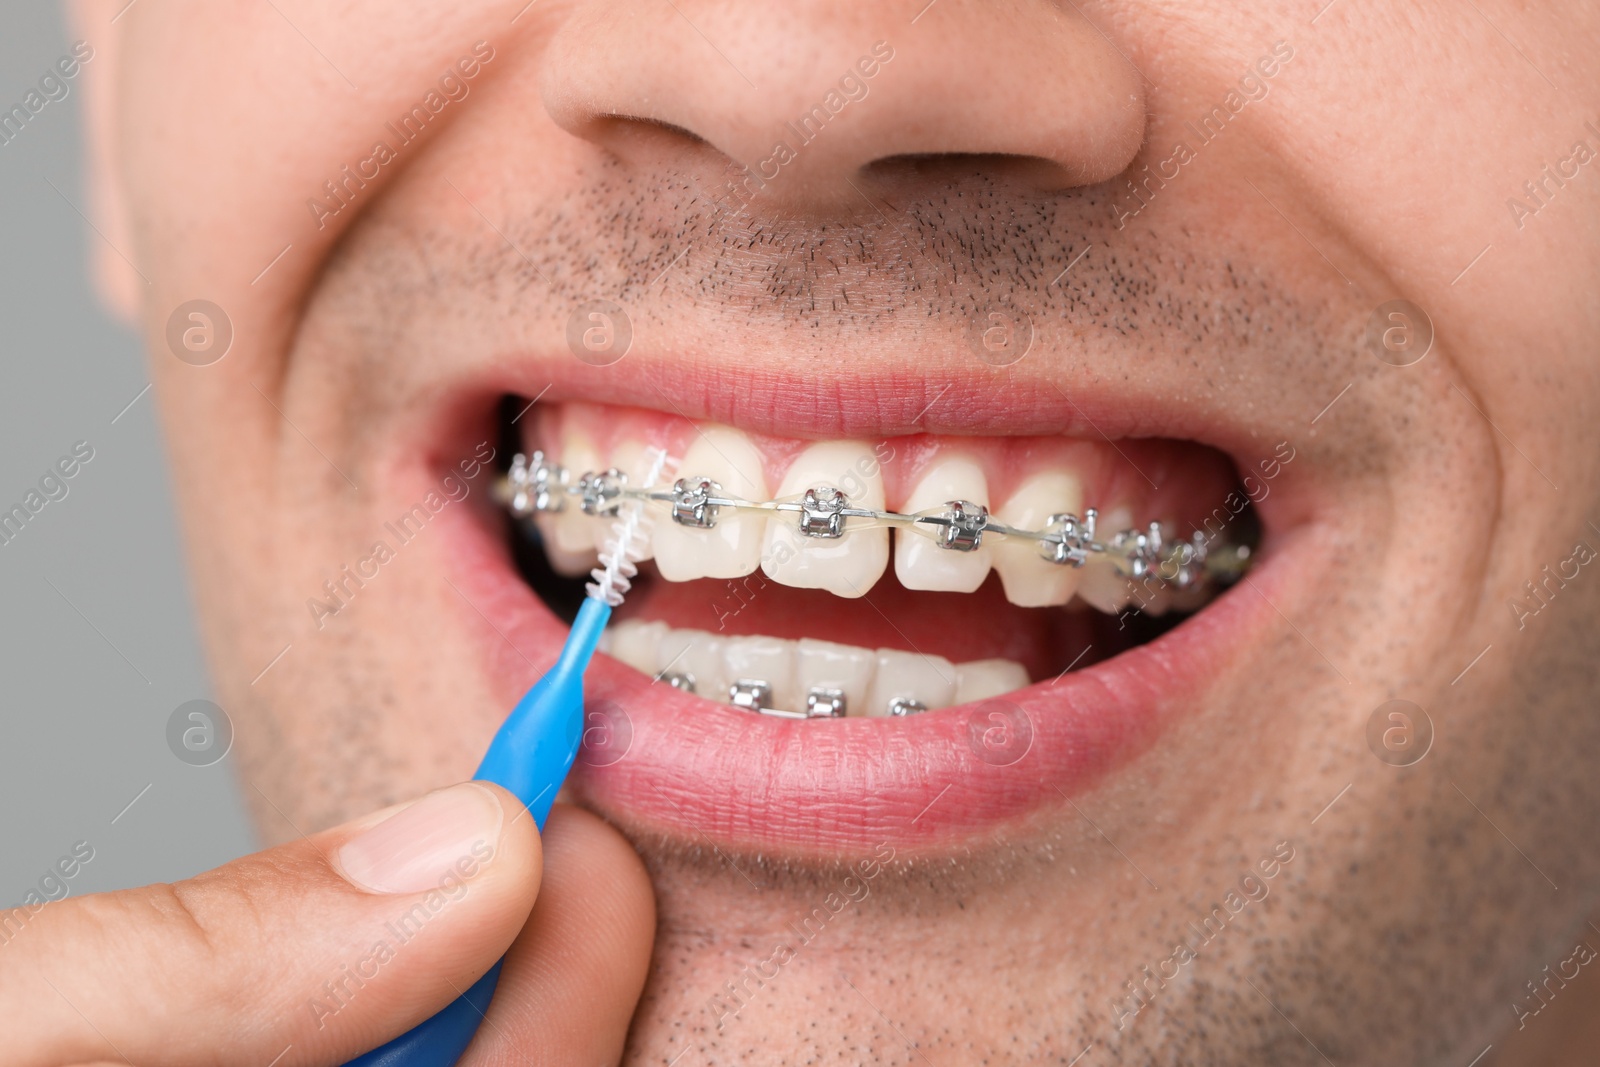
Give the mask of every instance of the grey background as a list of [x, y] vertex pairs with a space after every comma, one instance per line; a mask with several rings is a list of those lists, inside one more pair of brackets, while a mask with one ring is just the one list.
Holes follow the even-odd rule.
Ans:
[[[231, 757], [209, 767], [190, 767], [171, 754], [164, 736], [169, 715], [184, 701], [211, 696], [199, 647], [152, 398], [142, 344], [99, 307], [88, 282], [88, 253], [101, 239], [79, 213], [91, 214], [82, 173], [82, 74], [65, 100], [50, 103], [10, 143], [0, 144], [0, 512], [18, 503], [52, 464], [84, 439], [96, 450], [61, 500], [49, 502], [0, 554], [0, 905], [15, 905], [76, 841], [89, 841], [95, 856], [69, 884], [72, 895], [188, 876], [255, 848], [234, 783]], [[71, 44], [59, 5], [9, 3], [0, 42], [0, 106], [9, 110]]]

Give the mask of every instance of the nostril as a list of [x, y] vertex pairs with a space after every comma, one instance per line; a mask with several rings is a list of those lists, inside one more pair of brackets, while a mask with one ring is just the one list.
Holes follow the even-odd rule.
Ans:
[[678, 147], [700, 147], [709, 143], [706, 139], [688, 128], [659, 119], [620, 113], [603, 113], [589, 119], [581, 134], [597, 140], [616, 141], [620, 140], [637, 141], [656, 140], [673, 143]]
[[[820, 5], [842, 19], [806, 17], [812, 5], [779, 5], [758, 18], [749, 5], [708, 4], [692, 24], [674, 4], [635, 4], [625, 0], [588, 0], [574, 9], [545, 48], [538, 76], [540, 98], [550, 119], [560, 128], [638, 166], [640, 174], [722, 158], [750, 172], [749, 184], [789, 203], [856, 199], [847, 179], [872, 175], [921, 184], [957, 176], [968, 182], [994, 179], [1049, 195], [1118, 175], [1137, 154], [1145, 133], [1144, 82], [1114, 44], [1074, 9], [1069, 15], [1051, 3], [987, 4], [979, 0], [944, 0], [899, 48], [904, 25], [885, 5]], [[758, 90], [744, 70], [760, 78]]]
[[616, 127], [631, 126], [650, 131], [673, 135], [693, 144], [707, 144], [707, 140], [690, 129], [659, 119], [615, 113], [598, 116], [596, 122], [612, 124]]
[[886, 156], [873, 160], [862, 168], [862, 174], [879, 182], [950, 185], [978, 178], [1004, 181], [1045, 190], [1055, 191], [1079, 184], [1083, 179], [1058, 162], [1038, 156], [1016, 153], [949, 152], [945, 153], [906, 153]]

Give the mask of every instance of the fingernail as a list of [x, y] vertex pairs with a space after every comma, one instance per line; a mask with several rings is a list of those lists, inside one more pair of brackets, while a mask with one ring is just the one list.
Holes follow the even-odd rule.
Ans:
[[343, 843], [333, 854], [332, 864], [344, 878], [363, 890], [383, 894], [408, 894], [455, 886], [479, 872], [497, 852], [503, 821], [503, 810], [495, 794], [480, 784], [468, 782], [430, 793]]

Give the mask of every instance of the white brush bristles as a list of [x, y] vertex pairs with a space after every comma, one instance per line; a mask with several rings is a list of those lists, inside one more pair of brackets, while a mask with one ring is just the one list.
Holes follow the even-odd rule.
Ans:
[[[588, 596], [605, 602], [614, 608], [622, 603], [638, 571], [637, 562], [649, 545], [649, 536], [653, 519], [641, 500], [631, 500], [620, 506], [610, 534], [599, 554], [600, 565], [591, 571], [592, 581], [585, 586]], [[651, 464], [641, 483], [641, 488], [652, 488], [658, 483], [669, 462], [664, 450], [652, 447], [649, 451]]]

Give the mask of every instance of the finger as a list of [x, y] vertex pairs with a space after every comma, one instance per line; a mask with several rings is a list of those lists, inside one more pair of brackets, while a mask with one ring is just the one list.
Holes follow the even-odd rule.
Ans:
[[499, 787], [467, 782], [279, 848], [248, 856], [187, 881], [72, 899], [0, 915], [0, 1004], [6, 1005], [6, 1063], [46, 1065], [107, 1060], [185, 1065], [218, 1063], [338, 1064], [408, 1029], [455, 998], [499, 957], [525, 924], [539, 886], [540, 842], [522, 804]]
[[508, 954], [495, 997], [474, 1042], [462, 1060], [463, 1067], [508, 1067], [516, 1065], [618, 1064], [630, 1021], [646, 979], [655, 930], [655, 898], [643, 863], [624, 838], [595, 815], [563, 804], [555, 807], [544, 834], [545, 871], [540, 896], [527, 925]]

